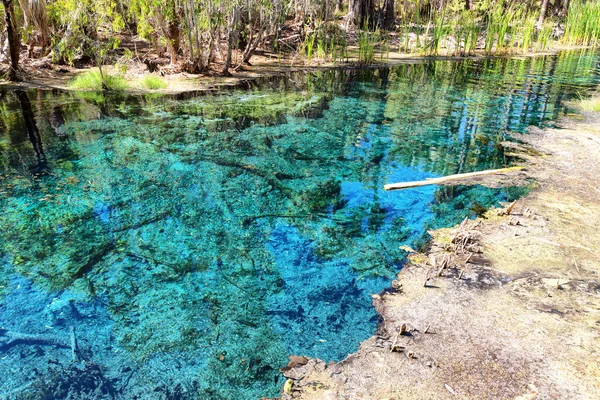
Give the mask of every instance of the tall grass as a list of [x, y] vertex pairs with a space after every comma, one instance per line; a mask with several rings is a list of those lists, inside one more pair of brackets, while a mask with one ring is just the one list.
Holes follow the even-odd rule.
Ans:
[[358, 32], [359, 47], [358, 60], [359, 64], [368, 65], [374, 63], [375, 59], [375, 47], [377, 43], [380, 39], [380, 31], [370, 32], [366, 29]]
[[551, 21], [546, 21], [542, 26], [539, 31], [537, 37], [537, 50], [544, 50], [548, 48], [550, 40], [551, 39], [554, 25]]
[[347, 46], [345, 33], [336, 25], [329, 23], [325, 23], [318, 27], [307, 35], [301, 47], [305, 53], [306, 57], [309, 62], [315, 57], [322, 60], [336, 62], [347, 56]]
[[306, 53], [307, 61], [311, 61], [314, 51], [314, 46], [316, 38], [316, 33], [311, 33], [306, 37], [305, 42]]
[[97, 71], [89, 71], [81, 74], [68, 84], [70, 88], [81, 90], [92, 90], [99, 91], [104, 89], [103, 84], [103, 79], [105, 87], [109, 90], [121, 91], [127, 88], [127, 82], [123, 76], [119, 75], [113, 75], [105, 73], [101, 74], [99, 70]]
[[528, 52], [532, 46], [535, 39], [536, 29], [536, 16], [531, 16], [525, 19], [522, 25], [521, 34], [521, 43], [520, 47], [522, 52]]
[[451, 31], [451, 35], [454, 39], [456, 43], [454, 49], [454, 55], [465, 55], [472, 54], [476, 49], [477, 43], [481, 32], [481, 28], [475, 13], [469, 10], [462, 13], [460, 18], [453, 19]]
[[[488, 55], [493, 51], [496, 53], [505, 53], [512, 49], [512, 28], [511, 24], [519, 19], [519, 12], [511, 7], [505, 9], [501, 4], [492, 10], [489, 16], [485, 42], [485, 51]], [[509, 42], [507, 47], [507, 41]]]
[[[548, 16], [542, 26], [538, 26], [539, 7], [527, 2], [488, 1], [479, 3], [469, 10], [465, 10], [463, 0], [449, 0], [444, 7], [427, 10], [428, 16], [423, 15], [424, 10], [419, 7], [420, 0], [414, 0], [409, 11], [403, 12], [400, 29], [399, 49], [409, 52], [419, 51], [431, 55], [437, 55], [445, 50], [445, 54], [468, 55], [480, 50], [489, 55], [545, 50], [549, 47], [555, 27], [559, 21]], [[589, 6], [588, 10], [599, 8], [600, 1], [596, 1], [596, 5]], [[591, 19], [596, 18], [593, 13]]]
[[572, 0], [569, 7], [566, 21], [565, 22], [565, 30], [563, 40], [567, 43], [573, 45], [586, 45], [597, 46], [600, 42], [600, 1]]
[[432, 32], [430, 40], [425, 47], [425, 51], [430, 55], [438, 55], [440, 51], [442, 45], [443, 39], [447, 36], [448, 30], [447, 25], [445, 22], [445, 12], [442, 12], [442, 14], [433, 18]]
[[166, 81], [162, 78], [158, 76], [152, 75], [147, 75], [140, 79], [140, 85], [145, 88], [147, 89], [154, 90], [163, 89], [167, 87], [168, 85]]

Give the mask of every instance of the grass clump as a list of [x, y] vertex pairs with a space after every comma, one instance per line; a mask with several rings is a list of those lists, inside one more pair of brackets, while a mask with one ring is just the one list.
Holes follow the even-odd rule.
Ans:
[[582, 99], [579, 101], [579, 105], [583, 110], [587, 111], [596, 112], [600, 112], [600, 97], [592, 97], [594, 98], [586, 99]]
[[586, 2], [582, 0], [573, 0], [570, 5], [565, 23], [564, 41], [572, 45], [576, 44], [597, 46], [600, 42], [600, 2], [594, 1]]
[[151, 90], [165, 89], [168, 85], [166, 81], [161, 77], [153, 75], [148, 75], [143, 77], [140, 81], [140, 85], [145, 88]]
[[[101, 74], [100, 71], [89, 71], [76, 77], [69, 85], [72, 89], [85, 90], [94, 90], [99, 91], [105, 89], [118, 91], [123, 90], [127, 87], [127, 83], [124, 77], [120, 75], [113, 75], [105, 73]], [[103, 85], [103, 79], [104, 81], [104, 88]]]

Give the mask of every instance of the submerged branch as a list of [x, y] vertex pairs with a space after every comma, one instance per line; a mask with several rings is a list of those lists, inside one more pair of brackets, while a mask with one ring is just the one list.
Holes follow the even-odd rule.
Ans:
[[388, 184], [383, 187], [387, 191], [432, 185], [439, 185], [450, 181], [467, 179], [482, 176], [506, 173], [521, 170], [525, 167], [517, 166], [514, 167], [511, 167], [499, 169], [489, 170], [467, 173], [451, 175], [445, 177], [435, 178], [427, 178], [426, 180], [396, 183], [392, 184]]
[[71, 348], [66, 342], [50, 336], [44, 335], [38, 335], [15, 332], [3, 329], [0, 328], [0, 349], [5, 351], [10, 347], [20, 344], [31, 345], [46, 345], [64, 348]]

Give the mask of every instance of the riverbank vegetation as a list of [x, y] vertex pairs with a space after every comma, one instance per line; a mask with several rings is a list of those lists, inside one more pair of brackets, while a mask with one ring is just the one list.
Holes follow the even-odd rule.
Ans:
[[[453, 55], [526, 53], [546, 50], [554, 44], [594, 46], [600, 42], [600, 2], [587, 0], [522, 0], [510, 2], [495, 0], [296, 0], [287, 1], [233, 0], [133, 0], [127, 3], [113, 0], [2, 0], [0, 29], [2, 49], [0, 59], [4, 63], [3, 74], [14, 81], [28, 69], [52, 69], [59, 65], [78, 67], [112, 65], [122, 74], [129, 70], [156, 72], [162, 75], [176, 73], [229, 75], [249, 66], [255, 57], [291, 64], [356, 62], [363, 64], [383, 62], [392, 51], [424, 55]], [[102, 88], [106, 86], [103, 73], [98, 70]]]

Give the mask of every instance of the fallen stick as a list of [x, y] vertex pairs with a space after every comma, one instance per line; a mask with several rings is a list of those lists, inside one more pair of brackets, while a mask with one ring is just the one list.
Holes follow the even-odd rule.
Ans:
[[480, 171], [468, 173], [458, 174], [437, 178], [429, 178], [425, 180], [417, 181], [395, 183], [384, 185], [384, 190], [389, 191], [431, 185], [437, 185], [445, 183], [449, 181], [460, 180], [475, 177], [496, 174], [500, 174], [523, 169], [525, 167], [519, 166], [505, 168]]

